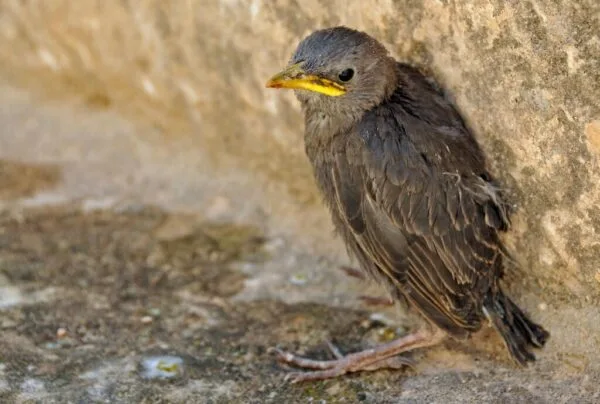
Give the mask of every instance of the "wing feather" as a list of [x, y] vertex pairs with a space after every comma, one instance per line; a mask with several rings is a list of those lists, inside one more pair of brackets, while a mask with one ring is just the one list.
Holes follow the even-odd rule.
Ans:
[[[482, 296], [495, 280], [502, 264], [502, 247], [498, 232], [508, 228], [507, 217], [492, 186], [485, 180], [489, 177], [482, 164], [473, 163], [469, 166], [444, 167], [438, 163], [445, 160], [437, 157], [452, 154], [457, 147], [464, 147], [474, 140], [466, 135], [462, 138], [454, 131], [442, 130], [391, 107], [369, 112], [352, 135], [361, 141], [346, 146], [361, 150], [337, 154], [331, 167], [337, 208], [352, 234], [354, 252], [376, 270], [379, 275], [400, 291], [429, 319], [455, 335], [462, 335], [480, 327]], [[414, 140], [418, 135], [425, 146]]]

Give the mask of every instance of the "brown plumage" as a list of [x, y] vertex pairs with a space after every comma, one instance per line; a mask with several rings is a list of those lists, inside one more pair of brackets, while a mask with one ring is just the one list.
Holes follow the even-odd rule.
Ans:
[[[314, 32], [301, 42], [290, 63], [290, 68], [270, 81], [269, 86], [294, 88], [305, 115], [305, 145], [319, 188], [330, 211], [337, 231], [343, 238], [351, 254], [357, 258], [362, 269], [387, 286], [393, 297], [407, 301], [438, 329], [454, 337], [463, 338], [480, 329], [488, 319], [502, 336], [513, 359], [520, 364], [536, 359], [529, 348], [543, 346], [549, 335], [542, 327], [532, 322], [503, 292], [499, 283], [507, 254], [499, 235], [510, 227], [509, 212], [496, 182], [488, 170], [483, 152], [455, 108], [435, 85], [415, 69], [392, 59], [382, 45], [364, 33], [341, 27]], [[433, 333], [422, 332], [419, 342], [404, 340], [374, 356], [370, 362], [357, 366], [356, 354], [317, 366], [317, 361], [308, 361], [280, 351], [282, 359], [298, 365], [326, 370], [302, 374], [297, 380], [328, 377], [356, 370], [370, 369], [388, 365], [389, 359], [400, 352], [438, 342]]]

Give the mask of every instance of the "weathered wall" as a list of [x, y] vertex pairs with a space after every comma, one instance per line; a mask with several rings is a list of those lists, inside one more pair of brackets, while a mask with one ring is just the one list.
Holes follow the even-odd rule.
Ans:
[[596, 304], [600, 296], [600, 28], [600, 3], [596, 0], [572, 2], [568, 0], [507, 2], [499, 0], [466, 2], [456, 1], [348, 1], [174, 0], [98, 0], [7, 1], [0, 3], [0, 57], [3, 75], [33, 87], [45, 88], [48, 94], [83, 93], [92, 106], [116, 108], [156, 124], [168, 134], [192, 131], [195, 146], [209, 151], [218, 167], [252, 171], [269, 179], [275, 193], [285, 187], [295, 202], [295, 206], [277, 210], [277, 198], [272, 205], [279, 214], [305, 214], [317, 234], [327, 229], [303, 153], [300, 113], [292, 94], [264, 89], [264, 80], [284, 65], [299, 40], [313, 29], [341, 23], [367, 31], [384, 42], [397, 57], [424, 65], [453, 95], [491, 157], [496, 171], [512, 189], [519, 211], [512, 240], [520, 260], [550, 295], [584, 304]]

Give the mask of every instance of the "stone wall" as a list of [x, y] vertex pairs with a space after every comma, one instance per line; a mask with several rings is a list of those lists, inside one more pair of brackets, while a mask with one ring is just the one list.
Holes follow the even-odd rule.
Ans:
[[[284, 65], [299, 40], [314, 29], [341, 23], [367, 31], [385, 43], [396, 57], [421, 65], [450, 91], [486, 149], [497, 173], [511, 189], [519, 210], [511, 240], [520, 261], [536, 282], [526, 288], [536, 290], [538, 285], [557, 302], [564, 298], [579, 304], [597, 304], [600, 294], [600, 57], [600, 4], [596, 1], [486, 1], [408, 0], [348, 1], [174, 0], [91, 0], [15, 1], [0, 2], [0, 57], [2, 75], [53, 97], [76, 94], [96, 108], [115, 108], [162, 128], [167, 140], [175, 136], [189, 136], [193, 145], [213, 156], [215, 170], [244, 170], [268, 181], [273, 209], [281, 215], [306, 215], [314, 234], [329, 229], [303, 154], [302, 121], [293, 94], [264, 89], [265, 80]], [[291, 204], [278, 210], [276, 194], [286, 192]]]

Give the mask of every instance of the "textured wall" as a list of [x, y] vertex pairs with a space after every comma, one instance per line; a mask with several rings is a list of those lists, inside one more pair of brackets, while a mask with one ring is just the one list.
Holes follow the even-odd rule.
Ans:
[[[303, 153], [300, 112], [292, 94], [264, 89], [264, 80], [283, 66], [299, 39], [314, 29], [341, 23], [367, 31], [384, 42], [396, 57], [421, 64], [451, 92], [489, 154], [497, 173], [513, 191], [519, 210], [512, 239], [520, 261], [548, 293], [583, 304], [597, 304], [600, 294], [600, 35], [600, 4], [597, 0], [515, 1], [401, 1], [233, 0], [25, 1], [7, 0], [0, 3], [0, 57], [2, 74], [33, 87], [45, 87], [50, 94], [81, 93], [93, 107], [114, 107], [148, 121], [170, 133], [192, 132], [196, 147], [208, 149], [219, 167], [252, 171], [269, 178], [279, 192], [284, 186], [296, 202], [294, 213], [314, 212], [315, 217], [323, 217]], [[322, 223], [317, 232], [330, 227]]]

